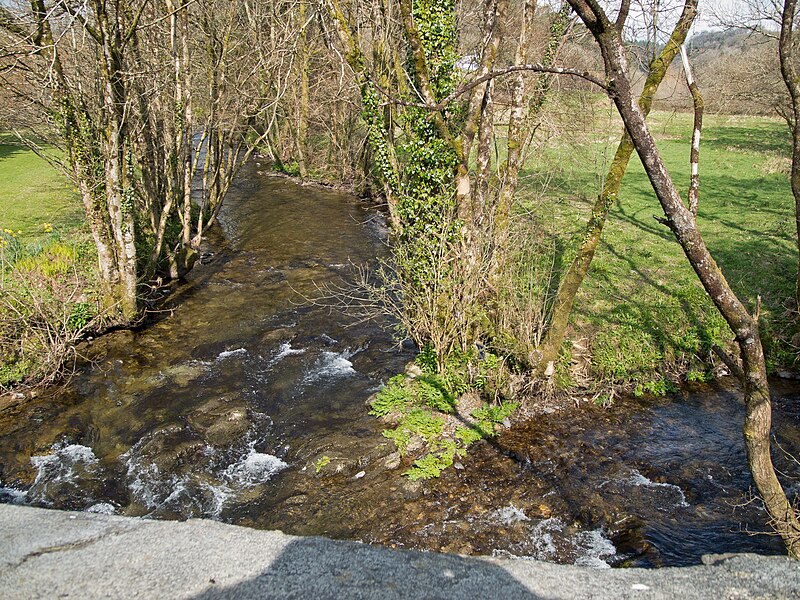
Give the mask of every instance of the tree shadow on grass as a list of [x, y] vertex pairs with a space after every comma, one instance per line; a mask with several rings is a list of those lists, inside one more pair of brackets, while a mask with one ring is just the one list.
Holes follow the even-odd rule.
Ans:
[[5, 143], [6, 139], [5, 141], [0, 135], [0, 162], [7, 159], [11, 158], [15, 155], [26, 150], [23, 146]]
[[772, 124], [760, 124], [758, 128], [730, 126], [718, 127], [706, 127], [703, 131], [703, 147], [724, 151], [731, 149], [740, 150], [744, 152], [755, 152], [779, 154], [789, 156], [791, 151], [791, 140], [786, 125], [780, 122]]
[[[796, 272], [796, 254], [793, 237], [793, 224], [785, 220], [792, 219], [791, 198], [787, 197], [787, 208], [765, 205], [760, 199], [758, 191], [745, 191], [751, 181], [717, 177], [703, 177], [703, 188], [714, 191], [714, 202], [703, 203], [702, 195], [699, 216], [699, 227], [709, 249], [736, 293], [744, 300], [754, 300], [759, 294], [765, 298], [774, 298], [774, 303], [781, 303], [784, 295], [793, 294], [793, 279]], [[645, 209], [632, 210], [624, 205], [614, 211], [613, 217], [646, 233], [659, 237], [666, 243], [678, 244], [672, 232], [657, 223], [652, 215], [662, 216], [661, 208], [654, 197], [649, 220], [643, 220], [640, 215]], [[754, 226], [759, 221], [776, 222], [772, 231]]]
[[301, 538], [292, 541], [284, 547], [276, 559], [257, 576], [229, 587], [213, 587], [194, 597], [198, 600], [225, 598], [247, 599], [278, 598], [372, 598], [380, 599], [411, 598], [479, 598], [484, 597], [535, 600], [546, 598], [532, 592], [505, 570], [491, 562], [453, 555], [408, 551], [393, 551], [383, 548], [349, 542], [334, 541], [323, 538]]
[[[702, 295], [702, 291], [698, 289], [695, 295], [684, 289], [677, 288], [657, 281], [638, 263], [609, 242], [602, 242], [603, 249], [620, 261], [625, 263], [633, 274], [646, 284], [674, 301], [674, 305], [659, 303], [643, 294], [622, 298], [602, 316], [607, 323], [624, 323], [635, 326], [655, 341], [660, 349], [673, 349], [678, 352], [695, 353], [699, 350], [704, 354], [709, 353], [712, 345], [720, 342], [716, 338], [713, 325], [705, 314], [705, 307], [697, 301]], [[685, 318], [688, 329], [676, 325]], [[586, 310], [578, 310], [586, 318], [590, 318]], [[678, 313], [683, 319], [676, 319]]]

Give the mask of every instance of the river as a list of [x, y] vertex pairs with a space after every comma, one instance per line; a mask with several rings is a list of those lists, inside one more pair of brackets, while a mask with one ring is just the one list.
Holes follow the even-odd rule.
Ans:
[[[413, 357], [409, 349], [393, 342], [386, 319], [364, 322], [337, 310], [330, 301], [309, 302], [329, 289], [348, 289], [359, 267], [386, 255], [386, 227], [378, 211], [347, 195], [250, 172], [228, 199], [208, 253], [145, 328], [107, 335], [81, 348], [87, 358], [69, 384], [0, 411], [0, 500], [56, 508], [171, 519], [199, 517], [304, 535], [324, 535], [401, 547], [542, 559], [600, 567], [632, 565], [655, 566], [695, 564], [705, 552], [782, 553], [781, 543], [767, 532], [764, 512], [752, 497], [741, 437], [743, 406], [733, 383], [723, 382], [660, 399], [622, 399], [606, 410], [586, 402], [551, 411], [477, 447], [436, 481], [413, 483], [403, 477], [391, 443], [381, 436], [381, 423], [367, 415], [366, 399]], [[800, 454], [800, 387], [777, 381], [775, 388], [775, 438], [788, 453]], [[774, 454], [792, 496], [797, 496], [800, 467], [780, 450]]]

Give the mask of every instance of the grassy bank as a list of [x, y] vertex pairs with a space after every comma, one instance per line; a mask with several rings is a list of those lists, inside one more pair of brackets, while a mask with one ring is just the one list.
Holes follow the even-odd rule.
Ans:
[[5, 228], [21, 231], [21, 239], [25, 242], [32, 242], [42, 238], [44, 223], [50, 223], [55, 230], [72, 231], [81, 227], [83, 222], [83, 213], [79, 198], [74, 190], [53, 167], [25, 147], [15, 144], [8, 138], [0, 134], [0, 229]]
[[58, 172], [28, 149], [0, 138], [0, 267], [0, 391], [20, 384], [33, 385], [55, 380], [69, 369], [74, 352], [74, 343], [91, 324], [97, 312], [95, 267], [97, 254], [83, 224], [83, 213], [79, 197]]
[[[727, 344], [732, 337], [703, 291], [671, 232], [652, 217], [663, 213], [637, 156], [632, 159], [617, 203], [611, 210], [601, 245], [577, 301], [570, 346], [564, 350], [573, 367], [562, 383], [567, 385], [584, 376], [599, 382], [636, 382], [641, 390], [664, 391], [663, 375], [692, 380], [707, 379], [710, 344]], [[740, 298], [753, 308], [760, 294], [763, 337], [770, 366], [793, 367], [798, 349], [791, 344], [794, 329], [791, 312], [796, 264], [793, 200], [788, 181], [790, 142], [785, 124], [774, 118], [706, 116], [700, 159], [701, 188], [698, 221], [707, 244]], [[522, 204], [548, 216], [557, 256], [554, 271], [568, 267], [616, 146], [621, 130], [613, 114], [598, 110], [590, 119], [565, 121], [565, 127], [553, 135], [545, 151], [535, 153], [525, 174]], [[655, 112], [648, 118], [666, 163], [679, 186], [685, 190], [689, 180], [689, 146], [693, 120], [690, 114]]]

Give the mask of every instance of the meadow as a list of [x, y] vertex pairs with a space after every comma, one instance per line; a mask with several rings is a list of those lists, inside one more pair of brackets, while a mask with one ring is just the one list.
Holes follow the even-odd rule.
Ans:
[[23, 241], [30, 242], [40, 239], [44, 231], [44, 224], [48, 223], [55, 229], [71, 230], [82, 225], [83, 211], [80, 199], [73, 186], [67, 182], [64, 176], [26, 147], [16, 144], [10, 136], [0, 134], [0, 229], [8, 229], [18, 232]]
[[[653, 217], [664, 215], [637, 156], [632, 157], [619, 197], [611, 210], [603, 234], [603, 240], [575, 305], [571, 343], [564, 348], [565, 358], [582, 367], [591, 380], [618, 383], [635, 382], [639, 390], [664, 392], [671, 380], [708, 380], [712, 344], [728, 345], [733, 337], [705, 294], [671, 232]], [[707, 244], [740, 298], [754, 311], [760, 296], [762, 336], [770, 367], [793, 367], [797, 357], [793, 304], [797, 259], [794, 204], [788, 180], [790, 164], [790, 139], [785, 123], [777, 119], [719, 115], [705, 116], [700, 159], [700, 199], [698, 222]], [[613, 114], [601, 108], [584, 120], [562, 115], [545, 144], [531, 155], [520, 204], [549, 217], [555, 247], [562, 249], [555, 263], [556, 270], [568, 267], [622, 131]], [[676, 112], [653, 112], [648, 119], [668, 168], [682, 191], [688, 188], [692, 114]], [[566, 385], [574, 383], [565, 373]]]

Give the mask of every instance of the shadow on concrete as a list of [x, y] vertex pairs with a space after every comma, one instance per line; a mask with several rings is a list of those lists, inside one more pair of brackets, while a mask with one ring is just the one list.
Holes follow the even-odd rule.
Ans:
[[331, 598], [387, 599], [402, 598], [501, 598], [535, 600], [547, 598], [533, 593], [503, 569], [489, 562], [460, 556], [412, 551], [392, 551], [385, 548], [318, 538], [306, 538], [290, 542], [272, 564], [259, 575], [249, 580], [229, 586], [209, 580], [210, 588], [194, 598], [198, 600], [222, 599], [303, 598], [318, 599]]

